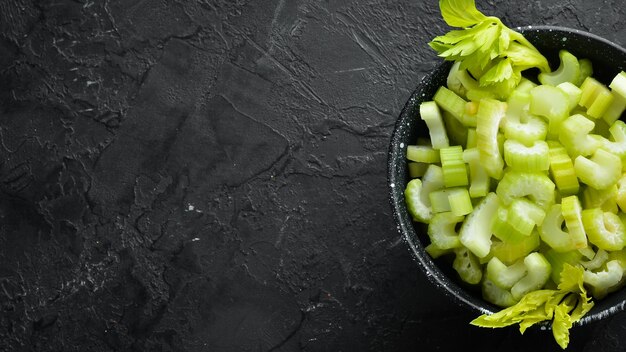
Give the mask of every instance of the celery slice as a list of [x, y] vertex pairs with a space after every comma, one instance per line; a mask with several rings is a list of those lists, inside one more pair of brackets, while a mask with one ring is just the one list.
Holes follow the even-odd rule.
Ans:
[[623, 249], [626, 243], [626, 230], [625, 226], [617, 215], [610, 212], [604, 212], [599, 208], [585, 209], [582, 213], [582, 218], [585, 230], [589, 241], [601, 249], [609, 251], [617, 251]]
[[597, 119], [603, 116], [611, 105], [612, 105], [614, 98], [613, 94], [607, 88], [603, 86], [603, 89], [600, 89], [594, 100], [588, 108], [587, 111], [587, 115]]
[[476, 129], [474, 128], [468, 128], [467, 132], [467, 136], [466, 149], [475, 148], [477, 144], [477, 138]]
[[586, 246], [586, 240], [584, 244], [575, 244], [569, 233], [563, 231], [562, 227], [564, 220], [562, 213], [562, 208], [561, 204], [554, 204], [549, 209], [542, 224], [539, 227], [539, 232], [541, 239], [553, 249], [558, 252], [568, 252]]
[[590, 132], [594, 129], [595, 123], [582, 115], [578, 114], [575, 114], [566, 119], [562, 124], [559, 133], [559, 140], [566, 149], [569, 155], [574, 158], [580, 155], [587, 156], [593, 154], [600, 145], [598, 139], [591, 137]]
[[561, 194], [566, 196], [578, 193], [579, 189], [579, 184], [574, 167], [574, 164], [564, 147], [563, 147], [557, 142], [553, 142], [553, 146], [551, 146], [549, 150], [550, 168], [550, 173], [555, 184]]
[[467, 102], [462, 98], [449, 89], [442, 86], [437, 91], [433, 97], [433, 99], [438, 105], [441, 109], [446, 111], [453, 115], [458, 121], [463, 122], [463, 117], [465, 110], [465, 106]]
[[455, 230], [456, 223], [463, 221], [464, 217], [455, 215], [450, 212], [445, 212], [439, 213], [433, 215], [429, 224], [427, 232], [431, 242], [439, 249], [443, 250], [448, 249], [459, 248], [461, 245], [458, 235]]
[[522, 241], [516, 242], [494, 241], [491, 250], [491, 255], [499, 259], [504, 263], [511, 264], [517, 260], [524, 257], [539, 248], [541, 240], [537, 231], [533, 231], [530, 236], [525, 237]]
[[508, 208], [500, 206], [493, 220], [492, 227], [492, 232], [495, 237], [504, 242], [511, 243], [518, 243], [526, 239], [527, 236], [531, 234], [533, 228], [528, 226], [524, 229], [515, 227], [510, 220], [510, 212]]
[[572, 242], [577, 249], [587, 247], [587, 238], [582, 220], [582, 208], [579, 199], [576, 195], [572, 195], [561, 199], [561, 209], [564, 220]]
[[580, 87], [587, 77], [588, 77], [592, 76], [593, 72], [593, 66], [591, 60], [585, 58], [579, 60], [579, 64], [580, 74], [579, 78], [577, 82], [574, 82], [575, 85]]
[[621, 159], [617, 156], [602, 149], [598, 149], [590, 159], [583, 156], [578, 156], [574, 161], [574, 167], [577, 175], [581, 182], [599, 190], [605, 189], [610, 187], [616, 183], [620, 177], [622, 168]]
[[564, 82], [556, 86], [561, 90], [568, 96], [569, 100], [569, 111], [571, 111], [576, 107], [577, 107], [582, 93], [581, 89], [572, 83], [570, 82]]
[[477, 124], [476, 128], [477, 138], [477, 147], [480, 152], [480, 159], [489, 176], [497, 179], [501, 179], [504, 164], [498, 144], [498, 136], [499, 126], [506, 110], [506, 103], [491, 99], [484, 99], [480, 102], [477, 114]]
[[610, 125], [619, 119], [626, 108], [626, 98], [614, 92], [611, 92], [613, 96], [613, 100], [611, 104], [604, 113], [602, 117], [605, 122]]
[[598, 272], [591, 272], [587, 270], [584, 271], [583, 276], [584, 283], [591, 286], [592, 295], [597, 298], [603, 298], [608, 292], [612, 288], [620, 282], [625, 271], [617, 260], [613, 260], [606, 263], [606, 270]]
[[492, 234], [491, 229], [492, 220], [496, 213], [499, 205], [499, 198], [495, 193], [491, 192], [478, 203], [474, 209], [474, 211], [467, 216], [460, 230], [459, 237], [462, 244], [478, 257], [482, 258], [488, 255], [491, 247], [491, 238]]
[[578, 59], [572, 54], [566, 50], [560, 50], [559, 53], [560, 65], [555, 71], [549, 72], [543, 72], [538, 75], [538, 79], [540, 83], [549, 85], [556, 86], [564, 82], [569, 82], [571, 83], [578, 82], [580, 75], [580, 67]]
[[544, 209], [554, 203], [554, 192], [555, 186], [548, 176], [543, 173], [532, 173], [513, 171], [505, 172], [503, 179], [497, 184], [496, 193], [505, 205], [510, 205], [515, 198], [527, 197], [538, 205]]
[[611, 134], [612, 140], [608, 140], [605, 138], [600, 139], [601, 143], [600, 148], [607, 150], [611, 153], [616, 155], [622, 159], [626, 159], [626, 123], [620, 120], [616, 120], [609, 128], [609, 133]]
[[409, 162], [407, 165], [408, 170], [409, 174], [409, 177], [414, 178], [423, 177], [428, 167], [428, 163], [414, 162]]
[[440, 257], [454, 252], [452, 249], [442, 249], [437, 247], [434, 243], [430, 243], [425, 247], [425, 251], [434, 259], [436, 259]]
[[594, 208], [601, 208], [606, 207], [606, 204], [611, 202], [615, 203], [617, 201], [618, 189], [618, 185], [614, 185], [604, 190], [597, 190], [591, 187], [587, 186], [582, 193], [582, 197], [583, 205], [585, 209]]
[[423, 192], [422, 185], [422, 181], [419, 179], [414, 179], [409, 181], [406, 187], [405, 192], [405, 197], [407, 209], [414, 220], [419, 222], [426, 223], [430, 222], [432, 215], [431, 208], [422, 202], [421, 197]]
[[545, 140], [548, 132], [548, 124], [541, 118], [525, 112], [521, 117], [516, 117], [508, 116], [503, 123], [503, 127], [505, 138], [508, 140], [517, 140], [527, 145], [531, 145], [536, 141], [541, 140]]
[[439, 151], [436, 150], [429, 146], [417, 145], [408, 145], [406, 155], [407, 159], [411, 161], [425, 163], [436, 163], [440, 162]]
[[541, 253], [537, 252], [533, 252], [526, 256], [523, 261], [527, 271], [526, 275], [511, 287], [511, 292], [514, 298], [518, 300], [528, 293], [542, 288], [550, 277], [551, 265]]
[[506, 140], [504, 143], [504, 158], [507, 165], [513, 169], [523, 171], [545, 171], [549, 169], [550, 164], [548, 144], [544, 141], [536, 141], [529, 147], [520, 142], [513, 140]]
[[430, 201], [431, 209], [432, 213], [436, 213], [449, 212], [451, 208], [450, 207], [449, 198], [448, 200], [449, 190], [447, 189], [444, 189], [431, 192], [428, 195]]
[[444, 125], [443, 118], [436, 102], [432, 101], [428, 101], [420, 104], [419, 109], [421, 118], [426, 124], [428, 129], [431, 142], [434, 149], [440, 149], [449, 146], [449, 140], [447, 135], [446, 128]]
[[623, 98], [626, 99], [626, 72], [622, 71], [616, 75], [613, 79], [609, 86], [613, 92], [614, 92]]
[[455, 258], [453, 262], [453, 266], [454, 270], [458, 273], [461, 280], [470, 284], [479, 284], [482, 278], [482, 273], [481, 266], [476, 257], [471, 251], [464, 247], [454, 248]]
[[470, 76], [466, 69], [461, 69], [459, 60], [453, 64], [447, 77], [447, 87], [455, 93], [461, 97], [465, 97], [469, 89], [474, 89], [479, 87], [478, 82]]
[[622, 213], [626, 212], [626, 174], [622, 174], [617, 183], [617, 187], [616, 202], [620, 209]]
[[448, 197], [449, 204], [452, 213], [457, 216], [463, 216], [468, 214], [472, 212], [473, 207], [469, 193], [467, 188], [454, 188], [450, 190]]
[[490, 259], [487, 265], [486, 272], [486, 277], [501, 289], [510, 290], [519, 280], [525, 276], [527, 272], [527, 268], [522, 259], [509, 266], [503, 263], [498, 258], [494, 257]]
[[463, 151], [463, 160], [468, 164], [470, 176], [469, 196], [473, 198], [477, 198], [486, 196], [490, 188], [490, 179], [485, 169], [480, 162], [480, 154], [477, 148], [470, 148]]
[[567, 116], [569, 112], [569, 97], [561, 90], [553, 86], [545, 85], [540, 85], [530, 90], [530, 103], [529, 112], [535, 115], [543, 116], [549, 120], [548, 132], [548, 136], [557, 136], [562, 122]]
[[452, 145], [465, 145], [467, 140], [468, 132], [468, 128], [448, 112], [444, 111], [442, 115], [447, 134], [448, 134], [449, 144]]
[[422, 203], [429, 207], [431, 206], [429, 196], [431, 192], [437, 191], [444, 188], [444, 184], [442, 168], [439, 166], [434, 164], [430, 164], [421, 180], [422, 182], [422, 190], [421, 194], [420, 199]]
[[513, 297], [509, 290], [500, 288], [493, 282], [487, 278], [482, 280], [481, 290], [482, 294], [485, 300], [500, 307], [506, 308], [514, 305], [517, 301]]
[[598, 249], [594, 256], [591, 260], [585, 261], [581, 261], [580, 263], [585, 269], [590, 270], [596, 270], [602, 267], [609, 257], [608, 252], [602, 249]]
[[446, 187], [455, 187], [468, 185], [469, 181], [468, 180], [467, 169], [463, 159], [463, 151], [461, 146], [451, 146], [440, 149], [440, 156], [442, 169], [443, 173], [444, 183]]
[[545, 251], [545, 257], [550, 263], [552, 267], [551, 278], [555, 284], [559, 284], [561, 277], [561, 272], [563, 269], [565, 263], [572, 265], [577, 265], [581, 261], [582, 255], [578, 250], [574, 250], [562, 252], [560, 252], [553, 248]]

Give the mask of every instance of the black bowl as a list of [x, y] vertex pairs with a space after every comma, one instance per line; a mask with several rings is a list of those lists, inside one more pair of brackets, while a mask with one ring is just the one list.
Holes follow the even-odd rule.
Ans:
[[[403, 192], [409, 180], [405, 155], [407, 145], [415, 144], [417, 137], [428, 137], [427, 127], [418, 117], [420, 102], [431, 100], [438, 88], [446, 83], [447, 75], [452, 63], [444, 61], [429, 74], [423, 78], [409, 99], [397, 120], [391, 140], [388, 156], [388, 182], [392, 209], [398, 228], [417, 262], [418, 266], [433, 284], [455, 302], [480, 314], [498, 312], [499, 308], [482, 299], [480, 291], [461, 283], [450, 264], [441, 259], [433, 260], [425, 251], [425, 247], [428, 243], [425, 226], [413, 222], [406, 208]], [[559, 50], [566, 49], [579, 58], [589, 58], [593, 64], [593, 77], [607, 85], [612, 78], [626, 67], [626, 50], [610, 41], [589, 33], [569, 28], [546, 26], [529, 26], [515, 29], [520, 32], [549, 60], [552, 67], [556, 68], [559, 64], [558, 55]], [[593, 309], [576, 324], [580, 325], [599, 320], [624, 310], [626, 303], [626, 288], [611, 294], [601, 300], [596, 300]]]

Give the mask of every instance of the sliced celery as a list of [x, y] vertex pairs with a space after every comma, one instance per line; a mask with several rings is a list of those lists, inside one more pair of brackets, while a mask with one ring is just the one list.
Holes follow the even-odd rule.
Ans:
[[486, 278], [502, 289], [509, 290], [522, 278], [527, 274], [527, 268], [522, 259], [509, 266], [503, 263], [497, 258], [493, 256], [488, 263], [486, 269]]
[[466, 149], [468, 149], [476, 147], [477, 143], [477, 138], [476, 129], [474, 128], [468, 128], [467, 132], [467, 136]]
[[622, 176], [618, 179], [617, 186], [616, 202], [620, 209], [622, 213], [626, 213], [626, 174], [622, 174]]
[[532, 230], [532, 227], [528, 228], [528, 226], [523, 229], [515, 227], [511, 222], [509, 216], [511, 215], [509, 209], [506, 207], [500, 206], [493, 220], [492, 227], [492, 232], [495, 237], [504, 242], [511, 243], [518, 243], [526, 239], [527, 236], [531, 234]]
[[603, 116], [611, 105], [612, 105], [614, 98], [613, 94], [608, 89], [604, 88], [599, 91], [594, 100], [588, 108], [587, 111], [588, 116], [592, 117], [597, 119]]
[[478, 88], [478, 82], [470, 76], [466, 69], [460, 69], [460, 62], [458, 61], [453, 64], [447, 77], [447, 87], [461, 97], [465, 97], [468, 89]]
[[602, 267], [609, 257], [608, 252], [602, 249], [598, 249], [594, 256], [591, 260], [585, 261], [580, 261], [580, 263], [585, 269], [590, 270], [596, 270]]
[[626, 98], [612, 91], [613, 96], [613, 100], [611, 104], [607, 109], [602, 117], [605, 122], [610, 125], [619, 119], [626, 108]]
[[405, 192], [405, 198], [408, 212], [414, 220], [419, 222], [426, 223], [430, 222], [432, 217], [432, 213], [430, 207], [422, 202], [421, 197], [423, 192], [422, 185], [422, 181], [419, 179], [414, 179], [409, 181], [406, 187]]
[[600, 145], [598, 139], [591, 137], [590, 132], [594, 129], [595, 123], [582, 115], [578, 114], [575, 114], [564, 120], [559, 131], [559, 140], [566, 149], [569, 155], [574, 158], [579, 155], [587, 156], [593, 154]]
[[615, 184], [622, 174], [621, 172], [622, 168], [621, 159], [617, 156], [602, 149], [598, 149], [590, 159], [583, 156], [578, 156], [574, 161], [574, 167], [577, 175], [580, 181], [596, 189], [600, 190], [608, 188]]
[[534, 142], [531, 147], [528, 147], [522, 143], [517, 141], [508, 139], [504, 143], [504, 158], [507, 165], [513, 169], [523, 171], [544, 171], [548, 170], [550, 165], [548, 144], [544, 141], [539, 140]]
[[536, 249], [540, 246], [540, 237], [537, 231], [533, 231], [531, 235], [518, 242], [514, 242], [494, 241], [491, 250], [492, 257], [496, 257], [506, 264], [511, 264], [517, 260], [524, 257]]
[[549, 150], [550, 168], [550, 173], [555, 184], [561, 194], [566, 196], [578, 193], [579, 189], [579, 183], [575, 171], [573, 162], [564, 147], [557, 142], [553, 142]]
[[421, 118], [426, 124], [428, 129], [431, 142], [434, 149], [440, 149], [449, 146], [449, 141], [440, 110], [436, 102], [432, 101], [428, 101], [420, 104], [419, 109]]
[[454, 187], [467, 185], [469, 184], [466, 165], [463, 160], [463, 151], [461, 146], [451, 146], [440, 149], [440, 156], [442, 169], [443, 173], [444, 183], [446, 187]]
[[430, 243], [425, 247], [425, 251], [433, 258], [436, 259], [440, 257], [454, 252], [452, 249], [441, 249], [437, 247], [434, 243]]
[[624, 225], [616, 214], [609, 212], [604, 212], [599, 208], [585, 209], [582, 213], [582, 218], [585, 230], [589, 241], [601, 249], [609, 251], [617, 251], [623, 249], [626, 243], [626, 229]]
[[485, 169], [480, 162], [480, 154], [477, 148], [470, 148], [463, 151], [463, 160], [468, 164], [470, 177], [469, 195], [473, 198], [485, 197], [489, 191], [490, 185], [490, 179]]
[[597, 118], [601, 117], [612, 103], [613, 97], [610, 90], [603, 84], [594, 78], [590, 77], [587, 77], [580, 87], [581, 89], [581, 97], [579, 103], [580, 106], [587, 108], [587, 112], [590, 117]]
[[584, 271], [583, 276], [584, 283], [591, 286], [592, 295], [597, 298], [603, 298], [607, 293], [607, 292], [621, 281], [624, 271], [618, 260], [613, 260], [606, 263], [606, 270], [598, 272], [591, 272], [587, 270]]
[[604, 190], [597, 190], [591, 187], [587, 186], [582, 193], [582, 199], [583, 205], [585, 209], [594, 208], [601, 208], [608, 202], [617, 202], [616, 198], [618, 194], [618, 185], [614, 185]]
[[455, 249], [454, 248], [455, 258], [453, 262], [453, 267], [459, 275], [462, 280], [470, 284], [476, 284], [480, 283], [482, 277], [482, 273], [481, 266], [476, 257], [471, 251], [464, 247], [460, 247]]
[[463, 216], [468, 214], [472, 212], [473, 208], [470, 196], [468, 192], [467, 188], [462, 187], [450, 189], [448, 199], [450, 206], [451, 212], [457, 216]]
[[429, 224], [427, 232], [431, 242], [438, 248], [443, 250], [448, 249], [459, 248], [461, 245], [458, 235], [455, 230], [456, 223], [463, 221], [464, 217], [455, 215], [450, 212], [445, 212], [439, 213], [433, 215]]
[[506, 103], [491, 99], [483, 99], [480, 103], [477, 114], [477, 125], [476, 129], [477, 137], [477, 147], [480, 152], [480, 160], [490, 177], [497, 179], [501, 178], [504, 164], [498, 144], [498, 136], [499, 126], [506, 110]]
[[616, 155], [622, 159], [626, 159], [626, 123], [620, 120], [616, 120], [609, 128], [609, 133], [611, 134], [612, 140], [609, 140], [605, 138], [600, 139], [601, 143], [600, 147]]
[[449, 190], [447, 189], [440, 189], [442, 190], [432, 191], [428, 195], [430, 201], [431, 209], [432, 213], [436, 213], [449, 212], [451, 208], [450, 207], [449, 198], [448, 200]]
[[560, 50], [559, 53], [560, 65], [555, 71], [549, 72], [543, 72], [538, 75], [538, 78], [541, 83], [549, 85], [556, 86], [564, 82], [569, 82], [571, 83], [578, 82], [580, 75], [580, 68], [578, 59], [572, 54], [566, 50]]
[[570, 82], [564, 82], [556, 86], [560, 89], [568, 96], [569, 100], [569, 111], [571, 111], [576, 107], [577, 107], [582, 93], [581, 89], [572, 83]]
[[482, 294], [485, 299], [493, 304], [503, 308], [512, 306], [517, 302], [513, 297], [509, 290], [503, 289], [497, 286], [497, 285], [487, 278], [482, 280], [481, 290]]
[[454, 92], [447, 88], [442, 86], [438, 89], [433, 98], [440, 108], [448, 112], [461, 122], [463, 122], [463, 117], [465, 109], [466, 101]]
[[526, 145], [531, 145], [536, 141], [541, 140], [545, 140], [548, 132], [548, 124], [541, 118], [527, 113], [525, 113], [520, 117], [507, 116], [503, 124], [504, 135], [507, 140], [516, 140], [525, 144]]
[[557, 284], [561, 281], [561, 272], [565, 263], [569, 264], [573, 266], [577, 265], [581, 261], [582, 255], [578, 250], [574, 250], [562, 252], [560, 252], [554, 249], [550, 249], [546, 251], [545, 250], [544, 254], [546, 258], [550, 263], [552, 268], [551, 277], [554, 283]]
[[439, 151], [434, 149], [430, 146], [416, 145], [408, 145], [406, 155], [407, 159], [411, 161], [425, 163], [436, 163], [440, 162]]
[[524, 258], [524, 264], [526, 267], [527, 272], [525, 276], [512, 286], [511, 291], [514, 298], [517, 300], [521, 299], [525, 294], [543, 287], [550, 277], [551, 265], [541, 253], [537, 252], [532, 252]]
[[505, 205], [511, 204], [515, 198], [527, 197], [541, 207], [545, 209], [549, 206], [554, 203], [554, 192], [555, 186], [548, 176], [543, 173], [532, 173], [513, 171], [505, 172], [503, 179], [497, 184], [496, 193]]
[[559, 131], [561, 122], [568, 116], [569, 110], [569, 97], [561, 90], [555, 87], [547, 85], [540, 85], [530, 90], [530, 97], [531, 95], [529, 112], [535, 115], [543, 116], [549, 120], [548, 132], [548, 136], [557, 136]]
[[573, 240], [569, 233], [566, 232], [562, 229], [564, 221], [561, 204], [554, 204], [549, 209], [542, 224], [539, 228], [539, 232], [541, 239], [553, 249], [558, 252], [568, 252], [586, 246], [586, 242], [577, 244]]
[[466, 143], [468, 132], [468, 128], [459, 121], [451, 114], [448, 112], [444, 111], [442, 115], [445, 127], [447, 132], [450, 145], [465, 145]]
[[430, 208], [431, 205], [429, 197], [430, 193], [437, 191], [444, 188], [444, 184], [442, 168], [439, 166], [434, 164], [430, 164], [421, 180], [422, 182], [422, 190], [420, 198], [423, 204], [424, 204]]
[[561, 209], [564, 220], [572, 242], [577, 249], [587, 247], [587, 238], [582, 220], [582, 208], [579, 200], [576, 195], [572, 195], [561, 199]]
[[617, 74], [609, 85], [612, 91], [619, 95], [623, 98], [626, 99], [626, 72], [622, 71], [621, 72]]
[[[534, 203], [522, 198], [513, 200], [510, 206], [509, 221], [513, 226], [519, 229], [525, 228], [526, 226], [530, 226], [532, 231], [534, 227], [542, 224], [545, 218], [546, 214], [545, 210]], [[528, 233], [531, 231], [523, 231], [522, 232]], [[533, 225], [526, 225], [531, 224]]]
[[584, 82], [586, 78], [592, 76], [593, 72], [593, 67], [592, 62], [588, 59], [584, 58], [579, 60], [579, 65], [580, 73], [579, 78], [577, 82], [574, 82], [575, 85], [580, 87], [583, 82]]
[[491, 226], [492, 220], [496, 213], [499, 205], [499, 198], [495, 193], [491, 192], [478, 203], [474, 209], [474, 211], [467, 216], [460, 230], [459, 236], [461, 243], [477, 256], [482, 258], [488, 255], [491, 247], [491, 235], [492, 237]]

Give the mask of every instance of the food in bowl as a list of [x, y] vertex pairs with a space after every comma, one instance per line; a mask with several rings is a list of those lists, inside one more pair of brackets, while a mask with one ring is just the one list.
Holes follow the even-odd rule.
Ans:
[[594, 302], [623, 286], [626, 263], [624, 213], [626, 209], [626, 177], [622, 169], [626, 156], [626, 125], [619, 119], [626, 106], [626, 73], [618, 73], [607, 86], [594, 77], [592, 62], [565, 49], [559, 51], [559, 67], [552, 72], [546, 59], [523, 35], [508, 28], [500, 20], [480, 14], [472, 1], [442, 1], [439, 6], [448, 25], [464, 28], [434, 39], [431, 46], [454, 64], [448, 69], [446, 82], [438, 87], [432, 99], [420, 103], [418, 114], [428, 131], [427, 136], [406, 147], [410, 179], [404, 190], [407, 209], [414, 221], [425, 224], [429, 242], [425, 251], [433, 258], [449, 257], [452, 269], [465, 285], [479, 287], [483, 299], [502, 309], [479, 316], [472, 324], [487, 327], [498, 327], [519, 324], [521, 333], [533, 324], [550, 322], [556, 342], [564, 349], [569, 342], [569, 328], [592, 309]]

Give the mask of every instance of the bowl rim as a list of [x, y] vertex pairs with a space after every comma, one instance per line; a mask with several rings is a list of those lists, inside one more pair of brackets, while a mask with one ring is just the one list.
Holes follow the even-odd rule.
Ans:
[[[472, 310], [480, 314], [492, 314], [501, 309], [485, 301], [478, 303], [481, 299], [463, 288], [457, 281], [443, 273], [427, 252], [417, 236], [417, 232], [412, 221], [404, 222], [400, 213], [402, 209], [400, 203], [404, 204], [404, 198], [397, 196], [398, 177], [396, 168], [397, 162], [401, 161], [403, 156], [399, 155], [402, 150], [400, 135], [401, 128], [406, 119], [402, 118], [409, 113], [409, 109], [414, 105], [414, 101], [419, 98], [420, 88], [434, 76], [437, 70], [452, 62], [441, 59], [417, 84], [397, 117], [390, 140], [387, 155], [387, 183], [389, 199], [397, 230], [406, 244], [413, 258], [422, 272], [435, 287], [452, 301], [462, 308]], [[522, 33], [533, 32], [558, 32], [583, 37], [626, 54], [625, 48], [607, 39], [586, 31], [562, 26], [542, 25], [528, 25], [511, 28]], [[602, 310], [586, 315], [573, 325], [580, 326], [606, 318], [626, 309], [626, 298], [619, 302]], [[538, 324], [543, 329], [550, 329], [550, 324]], [[409, 236], [412, 230], [416, 236]]]

